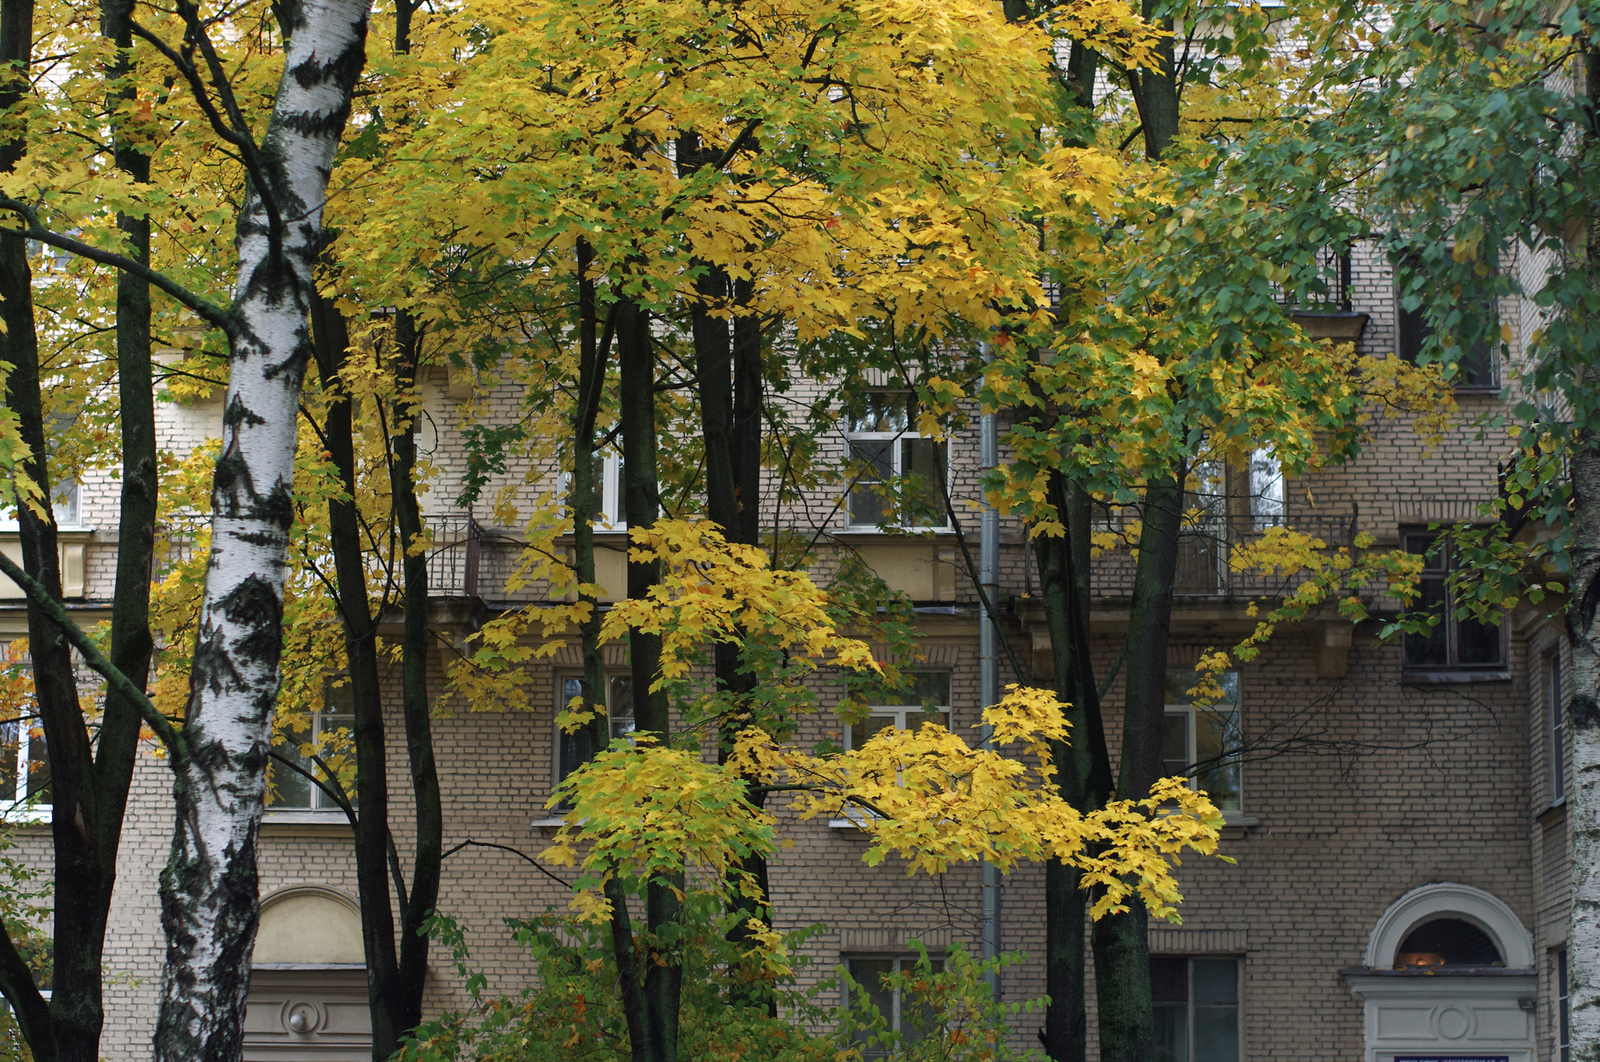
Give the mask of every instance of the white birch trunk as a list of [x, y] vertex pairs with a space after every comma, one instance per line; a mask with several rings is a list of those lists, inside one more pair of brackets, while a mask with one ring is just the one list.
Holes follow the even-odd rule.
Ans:
[[[260, 149], [261, 181], [250, 184], [236, 239], [240, 265], [230, 328], [231, 369], [223, 439], [213, 487], [213, 535], [182, 754], [174, 757], [177, 825], [161, 888], [167, 947], [155, 1056], [158, 1062], [234, 1062], [241, 1056], [241, 1028], [258, 914], [256, 846], [264, 795], [270, 715], [278, 689], [283, 589], [299, 394], [310, 349], [308, 318], [320, 232], [320, 216], [334, 153], [348, 117], [352, 88], [363, 63], [369, 0], [301, 0], [268, 128]], [[280, 213], [279, 240], [273, 239], [270, 206]]]
[[1571, 920], [1568, 944], [1568, 959], [1571, 1055], [1574, 1062], [1600, 1062], [1600, 648], [1596, 612], [1600, 597], [1600, 453], [1595, 448], [1600, 441], [1592, 431], [1580, 436], [1580, 448], [1572, 458], [1572, 476], [1576, 502], [1572, 581], [1573, 596], [1568, 615], [1572, 676], [1569, 726], [1571, 767], [1567, 825], [1571, 863]]
[[[1600, 425], [1578, 423], [1571, 460], [1574, 531], [1567, 620], [1572, 674], [1572, 687], [1567, 728], [1571, 764], [1567, 816], [1571, 897], [1567, 955], [1570, 1057], [1576, 1062], [1600, 1062], [1600, 648], [1597, 609], [1600, 605]], [[1600, 204], [1591, 203], [1582, 261], [1592, 293], [1600, 294]], [[1600, 49], [1587, 49], [1581, 83], [1591, 107], [1600, 102]], [[1585, 351], [1571, 361], [1578, 366], [1583, 389], [1592, 393], [1600, 382], [1594, 351]], [[1593, 117], [1582, 148], [1593, 159], [1600, 155], [1600, 131]], [[1589, 404], [1580, 400], [1576, 416]]]

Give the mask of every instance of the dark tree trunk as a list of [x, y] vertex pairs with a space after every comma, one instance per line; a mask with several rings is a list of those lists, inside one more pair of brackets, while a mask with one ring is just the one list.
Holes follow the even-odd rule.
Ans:
[[[654, 361], [647, 313], [635, 303], [625, 300], [617, 308], [616, 334], [619, 358], [619, 394], [623, 447], [623, 487], [630, 530], [654, 525], [660, 508], [655, 414]], [[638, 1043], [633, 1046], [636, 1062], [675, 1062], [682, 966], [655, 947], [645, 960], [643, 994], [646, 1042], [642, 1060]], [[634, 629], [629, 636], [634, 710], [637, 730], [665, 742], [671, 739], [666, 692], [650, 690], [660, 674], [661, 636]], [[653, 881], [646, 884], [646, 921], [652, 937], [676, 920], [681, 906], [670, 882]], [[636, 561], [630, 557], [627, 567], [628, 598], [643, 599], [660, 578], [659, 563]]]
[[[34, 456], [22, 467], [45, 492], [44, 505], [48, 507], [49, 497], [30, 268], [24, 239], [0, 235], [0, 317], [5, 327], [0, 339], [0, 356], [10, 367], [5, 402], [18, 416], [22, 437]], [[48, 733], [73, 722], [82, 731], [68, 647], [30, 601], [28, 611], [37, 700]], [[54, 1016], [35, 986], [33, 976], [8, 937], [0, 954], [0, 984], [18, 1017], [19, 1027], [39, 1060], [55, 1058]], [[71, 800], [89, 797], [83, 767], [88, 761], [86, 738], [76, 742], [63, 732], [63, 750], [50, 749], [52, 757], [59, 756], [77, 786], [59, 780], [52, 791], [64, 804], [53, 825], [58, 865], [78, 881], [90, 855], [90, 834], [60, 836], [72, 809]], [[33, 6], [30, 0], [5, 0], [0, 6], [0, 61], [8, 65], [6, 85], [0, 87], [0, 105], [13, 112], [28, 90], [27, 71], [31, 56]], [[43, 519], [19, 504], [18, 515], [26, 571], [60, 599], [53, 519]], [[12, 171], [27, 147], [19, 138], [0, 146], [0, 171]], [[74, 969], [71, 975], [76, 987], [82, 980], [76, 954], [60, 958]], [[49, 565], [40, 563], [48, 549]], [[66, 763], [68, 755], [76, 757], [76, 764]], [[88, 1017], [98, 1026], [98, 1013]]]
[[400, 995], [388, 858], [389, 822], [385, 729], [377, 652], [377, 625], [367, 587], [361, 517], [358, 510], [353, 403], [339, 375], [352, 358], [346, 320], [330, 302], [315, 295], [312, 312], [316, 356], [321, 386], [331, 395], [322, 436], [338, 472], [345, 499], [329, 498], [329, 539], [335, 575], [336, 604], [343, 624], [354, 718], [352, 731], [357, 771], [354, 797], [359, 803], [359, 813], [352, 815], [357, 880], [360, 896], [375, 1062], [388, 1058], [396, 1048], [400, 1031]]
[[[1064, 537], [1038, 537], [1035, 546], [1043, 601], [1050, 633], [1054, 692], [1068, 706], [1067, 719], [1072, 725], [1070, 744], [1058, 745], [1053, 752], [1060, 765], [1060, 785], [1063, 795], [1080, 811], [1102, 806], [1110, 794], [1112, 777], [1089, 647], [1089, 535], [1091, 507], [1087, 495], [1057, 471], [1050, 475], [1050, 498], [1068, 532]], [[1078, 886], [1081, 874], [1074, 867], [1054, 861], [1046, 865], [1046, 991], [1051, 1001], [1046, 1013], [1044, 1039], [1047, 1052], [1054, 1062], [1082, 1062], [1087, 1056], [1085, 929], [1088, 897]]]
[[[415, 809], [415, 846], [409, 895], [401, 899], [397, 1025], [403, 1037], [421, 1022], [430, 939], [423, 926], [437, 905], [443, 854], [442, 801], [431, 729], [431, 703], [427, 682], [429, 588], [426, 555], [406, 550], [403, 566], [402, 707]], [[401, 541], [408, 544], [420, 538], [422, 527], [416, 484], [417, 450], [414, 420], [396, 424], [391, 443], [392, 460], [390, 482]], [[410, 314], [402, 309], [396, 319], [397, 347], [396, 377], [402, 395], [413, 391], [420, 354], [421, 337]]]

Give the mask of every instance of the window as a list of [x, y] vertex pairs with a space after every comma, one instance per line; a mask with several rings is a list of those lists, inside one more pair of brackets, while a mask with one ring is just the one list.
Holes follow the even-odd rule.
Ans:
[[1154, 1058], [1158, 1062], [1237, 1062], [1240, 1058], [1240, 961], [1235, 958], [1185, 957], [1151, 957], [1150, 962], [1156, 1040]]
[[936, 723], [948, 729], [950, 724], [950, 674], [945, 672], [917, 672], [909, 677], [909, 684], [900, 690], [878, 689], [866, 693], [869, 704], [867, 717], [860, 722], [850, 724], [845, 735], [847, 749], [858, 748], [878, 732], [891, 728], [916, 730], [926, 723]]
[[32, 691], [31, 663], [26, 653], [14, 651], [12, 643], [0, 641], [0, 680], [5, 691], [6, 706], [0, 709], [0, 773], [0, 813], [11, 819], [47, 819], [50, 812], [50, 777], [46, 743], [36, 712]]
[[[899, 1034], [907, 1043], [916, 1043], [930, 1033], [937, 1014], [926, 1001], [907, 998], [906, 981], [917, 971], [919, 960], [916, 956], [860, 956], [845, 958], [845, 965], [853, 985], [846, 983], [844, 1003], [852, 1021], [859, 1024], [864, 1018], [870, 1022], [873, 1008], [882, 1019], [888, 1031]], [[875, 1028], [853, 1028], [853, 1041], [862, 1046], [864, 1059], [888, 1058], [892, 1053], [889, 1045], [871, 1042]], [[938, 973], [943, 971], [943, 959], [929, 956], [927, 972]]]
[[[622, 674], [607, 675], [605, 693], [610, 726], [610, 734], [613, 739], [633, 733], [635, 726], [630, 676]], [[591, 736], [587, 729], [568, 734], [556, 727], [555, 782], [558, 784], [596, 755]], [[564, 710], [571, 700], [582, 695], [582, 680], [580, 676], [570, 675], [559, 678], [561, 697], [556, 711]]]
[[1565, 947], [1555, 951], [1555, 978], [1556, 1006], [1555, 1023], [1556, 1055], [1558, 1062], [1570, 1062], [1570, 1010], [1567, 953]]
[[1241, 773], [1237, 751], [1240, 743], [1238, 672], [1222, 672], [1217, 678], [1223, 694], [1213, 705], [1195, 705], [1188, 692], [1200, 679], [1193, 670], [1176, 669], [1168, 672], [1161, 756], [1165, 775], [1188, 775], [1192, 787], [1206, 793], [1221, 812], [1242, 812]]
[[80, 489], [77, 480], [68, 478], [55, 486], [52, 513], [59, 528], [71, 528], [80, 526]]
[[1452, 557], [1451, 545], [1436, 532], [1404, 534], [1403, 541], [1406, 552], [1427, 555], [1419, 586], [1420, 595], [1412, 607], [1411, 618], [1434, 618], [1431, 629], [1421, 633], [1407, 633], [1404, 638], [1404, 666], [1414, 669], [1442, 669], [1503, 668], [1502, 636], [1499, 626], [1470, 618], [1455, 618], [1455, 602], [1448, 586]]
[[1423, 967], [1503, 967], [1505, 963], [1496, 944], [1484, 930], [1464, 919], [1445, 917], [1426, 921], [1410, 930], [1396, 950], [1395, 969]]
[[[284, 728], [286, 743], [273, 749], [276, 753], [326, 784], [325, 772], [301, 750], [309, 744], [324, 762], [328, 761], [328, 742], [348, 738], [354, 726], [353, 690], [348, 680], [330, 678], [325, 687], [323, 709], [310, 713], [304, 728]], [[334, 799], [305, 775], [274, 762], [270, 767], [271, 787], [266, 807], [274, 811], [341, 811]]]
[[1544, 701], [1547, 732], [1547, 749], [1549, 758], [1550, 802], [1553, 806], [1565, 800], [1565, 768], [1566, 752], [1565, 729], [1565, 711], [1562, 682], [1562, 661], [1559, 649], [1554, 649], [1544, 657]]
[[848, 524], [853, 528], [871, 528], [886, 524], [909, 528], [943, 528], [947, 526], [945, 495], [948, 470], [948, 444], [916, 433], [916, 397], [908, 392], [869, 392], [863, 410], [848, 417], [847, 437], [853, 476], [848, 495]]
[[[1486, 332], [1469, 347], [1464, 349], [1460, 360], [1455, 367], [1455, 386], [1459, 389], [1490, 390], [1497, 388], [1496, 355], [1496, 344], [1493, 339], [1493, 328], [1486, 324]], [[1406, 310], [1402, 302], [1397, 298], [1397, 352], [1403, 360], [1415, 364], [1429, 338], [1433, 336], [1434, 330], [1427, 320], [1425, 308], [1421, 306], [1414, 310]], [[1498, 319], [1498, 312], [1492, 300], [1484, 304], [1482, 312], [1490, 323]]]
[[[599, 451], [593, 454], [594, 467], [593, 482], [598, 493], [595, 509], [594, 526], [599, 530], [624, 530], [627, 525], [625, 497], [622, 487], [622, 457], [614, 452]], [[572, 473], [563, 472], [559, 478], [558, 492], [564, 497], [571, 493]]]

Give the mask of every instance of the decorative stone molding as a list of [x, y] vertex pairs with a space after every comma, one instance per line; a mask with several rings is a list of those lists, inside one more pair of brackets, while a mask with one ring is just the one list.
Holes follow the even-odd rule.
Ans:
[[1526, 969], [1535, 966], [1532, 936], [1509, 907], [1493, 895], [1470, 886], [1453, 883], [1433, 883], [1409, 891], [1386, 910], [1374, 926], [1363, 960], [1364, 965], [1371, 970], [1390, 970], [1399, 946], [1412, 929], [1425, 922], [1438, 918], [1458, 918], [1482, 929], [1496, 944], [1509, 969]]

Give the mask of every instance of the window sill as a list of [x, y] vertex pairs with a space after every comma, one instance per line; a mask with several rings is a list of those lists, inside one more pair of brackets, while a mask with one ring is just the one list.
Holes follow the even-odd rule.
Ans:
[[268, 810], [264, 813], [261, 825], [261, 832], [264, 837], [275, 837], [308, 836], [312, 837], [347, 836], [352, 832], [352, 825], [342, 811], [336, 809], [331, 811], [307, 810], [288, 810], [278, 811]]
[[558, 828], [566, 825], [567, 820], [565, 816], [550, 816], [532, 820], [529, 825], [534, 828]]
[[15, 807], [0, 812], [0, 822], [7, 826], [18, 828], [24, 828], [36, 826], [49, 826], [52, 822], [52, 808], [47, 805], [39, 808]]
[[1458, 684], [1496, 682], [1510, 682], [1512, 676], [1508, 669], [1467, 670], [1463, 669], [1441, 669], [1432, 671], [1416, 670], [1402, 670], [1401, 684], [1421, 686], [1443, 684]]
[[1568, 804], [1564, 798], [1554, 803], [1535, 816], [1535, 821], [1541, 826], [1547, 828], [1565, 823]]
[[930, 534], [952, 534], [953, 530], [950, 526], [906, 527], [894, 527], [882, 528], [874, 526], [855, 526], [851, 525], [833, 533], [834, 537], [857, 535], [872, 537], [914, 537]]

